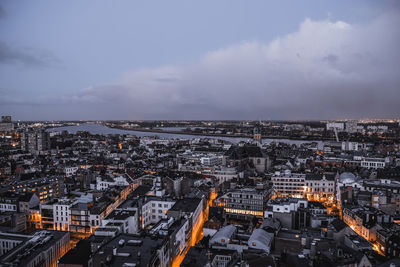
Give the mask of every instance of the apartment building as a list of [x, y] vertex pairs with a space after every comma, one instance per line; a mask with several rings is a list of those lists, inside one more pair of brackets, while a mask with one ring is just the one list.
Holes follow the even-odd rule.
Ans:
[[128, 176], [120, 176], [114, 177], [104, 176], [100, 177], [100, 176], [96, 178], [96, 189], [102, 191], [114, 186], [129, 186]]
[[266, 206], [267, 198], [267, 191], [253, 188], [244, 188], [242, 189], [238, 189], [232, 190], [219, 198], [216, 202], [218, 206], [223, 206], [227, 216], [230, 218], [247, 219], [254, 216], [259, 218], [263, 217]]
[[0, 256], [4, 255], [5, 254], [9, 251], [13, 249], [15, 247], [29, 239], [29, 237], [25, 235], [16, 234], [12, 233], [0, 233]]
[[48, 201], [40, 204], [41, 224], [44, 229], [51, 230], [69, 231], [71, 222], [71, 207], [75, 204], [74, 200], [66, 199], [53, 199], [55, 200]]
[[10, 211], [17, 212], [18, 206], [18, 195], [10, 193], [11, 192], [6, 192], [0, 195], [0, 212], [5, 212]]
[[115, 210], [102, 220], [102, 227], [117, 227], [119, 228], [121, 233], [137, 234], [139, 229], [138, 224], [137, 212], [133, 210]]
[[277, 171], [271, 178], [273, 185], [274, 190], [276, 195], [281, 196], [296, 197], [300, 198], [305, 197], [310, 200], [323, 201], [333, 201], [335, 197], [335, 182], [339, 175], [333, 173], [319, 174], [312, 174], [292, 173], [288, 170], [282, 173]]
[[382, 191], [386, 193], [388, 195], [395, 194], [399, 194], [400, 192], [400, 182], [388, 179], [371, 179], [369, 180], [365, 180], [363, 181], [363, 185], [366, 191], [372, 192], [377, 191]]
[[70, 177], [74, 175], [75, 175], [79, 168], [80, 167], [73, 166], [75, 167], [67, 167], [64, 169], [65, 175], [66, 177]]
[[34, 153], [50, 149], [50, 141], [49, 134], [43, 130], [27, 130], [29, 131], [22, 132], [20, 137], [21, 139], [21, 149], [24, 151]]
[[347, 207], [343, 209], [343, 221], [353, 230], [359, 235], [363, 236], [367, 240], [372, 242], [376, 240], [376, 233], [379, 228], [375, 227], [379, 224], [380, 226], [389, 224], [393, 222], [393, 217], [390, 215], [383, 212], [372, 207]]
[[40, 202], [44, 202], [56, 197], [59, 197], [63, 195], [64, 185], [64, 178], [60, 176], [52, 176], [50, 177], [46, 177], [17, 182], [11, 184], [10, 191], [18, 193], [28, 192], [35, 193], [40, 198]]
[[338, 174], [306, 174], [305, 181], [305, 194], [309, 200], [322, 201], [326, 202], [327, 201], [334, 201], [335, 195], [335, 189], [336, 187], [335, 182], [338, 178]]
[[291, 173], [288, 169], [284, 172], [275, 172], [271, 179], [275, 193], [280, 196], [303, 197], [305, 192], [305, 185], [306, 175], [301, 173]]
[[3, 266], [14, 266], [18, 267], [27, 266], [57, 266], [57, 262], [70, 248], [70, 235], [68, 232], [56, 231], [46, 231], [42, 230], [36, 232], [32, 235], [23, 236], [19, 235], [8, 235], [7, 237], [4, 235], [0, 236], [3, 240], [8, 238], [8, 243], [15, 242], [16, 237], [21, 239], [19, 243], [0, 257], [0, 261]]
[[168, 219], [172, 217], [176, 220], [183, 218], [188, 219], [188, 228], [186, 228], [191, 230], [186, 232], [188, 239], [191, 234], [190, 241], [191, 245], [195, 244], [202, 230], [203, 222], [203, 212], [205, 204], [202, 198], [184, 198], [176, 201], [176, 202], [167, 212]]
[[385, 168], [385, 167], [387, 163], [385, 158], [374, 158], [364, 157], [366, 158], [362, 158], [361, 163], [361, 167], [362, 167], [370, 169], [378, 169]]
[[141, 208], [142, 216], [142, 228], [144, 228], [151, 224], [156, 224], [159, 220], [168, 218], [167, 217], [167, 213], [170, 208], [174, 205], [176, 201], [171, 199], [158, 197], [146, 197], [146, 199], [144, 203]]
[[92, 231], [92, 227], [90, 217], [89, 207], [87, 203], [75, 203], [74, 205], [70, 207], [70, 216], [71, 220], [70, 227], [70, 231], [74, 232], [85, 233], [91, 233]]
[[281, 223], [283, 227], [291, 229], [299, 229], [310, 226], [311, 216], [311, 212], [308, 208], [310, 203], [305, 199], [297, 198], [276, 198], [268, 200], [267, 206], [265, 212], [265, 218], [271, 218], [278, 219]]
[[222, 163], [222, 157], [220, 157], [216, 155], [208, 155], [210, 156], [205, 156], [200, 158], [200, 163], [205, 166], [213, 166], [218, 165]]

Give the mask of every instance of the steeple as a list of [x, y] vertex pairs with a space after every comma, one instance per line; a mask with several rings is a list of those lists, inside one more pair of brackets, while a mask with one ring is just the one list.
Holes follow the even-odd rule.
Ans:
[[253, 139], [256, 144], [260, 145], [262, 144], [262, 140], [261, 131], [260, 123], [257, 123], [254, 128], [253, 131]]

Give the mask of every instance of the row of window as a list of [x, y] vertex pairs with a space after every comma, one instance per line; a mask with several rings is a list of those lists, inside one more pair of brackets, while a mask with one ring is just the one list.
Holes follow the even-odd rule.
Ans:
[[272, 181], [288, 182], [304, 182], [305, 179], [304, 178], [302, 179], [296, 179], [280, 178], [273, 178]]
[[[159, 203], [158, 206], [160, 208], [162, 208], [163, 204]], [[167, 208], [169, 205], [168, 204], [164, 204], [164, 208]], [[154, 203], [152, 203], [152, 207], [156, 207], [156, 204]]]
[[253, 211], [247, 210], [235, 209], [225, 208], [225, 211], [229, 213], [241, 214], [248, 215], [263, 216], [263, 212], [261, 211]]
[[292, 187], [290, 186], [286, 187], [278, 186], [273, 188], [277, 190], [290, 191], [303, 191], [303, 188], [301, 187]]
[[234, 203], [252, 204], [258, 205], [262, 205], [263, 203], [262, 201], [258, 200], [249, 200], [243, 199], [245, 200], [239, 199], [230, 199], [229, 202]]
[[250, 194], [251, 195], [243, 194], [238, 194], [232, 193], [231, 197], [236, 198], [251, 199], [263, 199], [263, 196]]
[[[63, 221], [68, 221], [68, 217], [60, 217], [60, 220]], [[56, 221], [59, 221], [59, 217], [56, 217]]]
[[21, 242], [11, 241], [2, 241], [2, 245], [3, 249], [6, 248], [6, 249], [10, 249], [15, 247]]
[[[321, 184], [319, 183], [313, 183], [315, 184], [311, 183], [306, 183], [306, 186], [314, 186], [312, 185], [317, 186], [321, 186]], [[334, 186], [334, 184], [332, 183], [328, 183], [327, 186]], [[325, 183], [322, 183], [322, 186], [325, 186]]]
[[314, 188], [316, 189], [311, 188], [307, 188], [307, 190], [305, 191], [310, 192], [333, 192], [334, 190], [335, 189], [329, 188]]
[[253, 210], [263, 210], [263, 206], [254, 206], [244, 205], [240, 205], [228, 204], [227, 207], [240, 209]]
[[302, 186], [305, 184], [303, 183], [291, 183], [287, 182], [289, 183], [274, 183], [274, 186], [278, 185], [282, 185], [285, 186], [283, 185], [290, 186], [291, 185]]
[[0, 210], [9, 210], [11, 211], [16, 210], [16, 205], [0, 204]]

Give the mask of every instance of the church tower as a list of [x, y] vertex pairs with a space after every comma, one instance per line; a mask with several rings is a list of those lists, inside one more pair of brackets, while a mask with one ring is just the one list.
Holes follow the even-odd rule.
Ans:
[[253, 134], [253, 138], [254, 142], [258, 145], [261, 145], [262, 143], [261, 129], [260, 124], [258, 124], [254, 127]]

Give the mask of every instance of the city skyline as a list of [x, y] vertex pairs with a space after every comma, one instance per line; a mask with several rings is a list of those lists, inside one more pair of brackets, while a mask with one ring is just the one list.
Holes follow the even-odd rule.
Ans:
[[400, 0], [252, 0], [188, 0], [108, 1], [0, 0], [0, 266], [107, 267], [245, 267], [337, 266], [392, 267], [400, 265]]
[[243, 1], [204, 2], [200, 3], [174, 1], [145, 3], [121, 2], [113, 5], [103, 1], [81, 3], [76, 1], [55, 4], [50, 1], [26, 2], [3, 1], [0, 6], [0, 113], [13, 116], [14, 120], [256, 120], [321, 120], [379, 118], [398, 118], [400, 113], [399, 102], [400, 68], [398, 48], [400, 44], [400, 35], [396, 29], [400, 22], [400, 5], [395, 1], [339, 1], [323, 3], [319, 1], [293, 2], [257, 1], [250, 4]]

